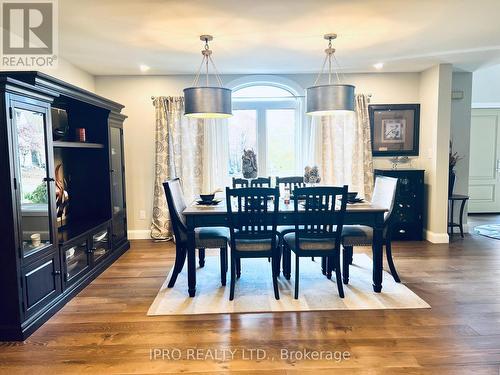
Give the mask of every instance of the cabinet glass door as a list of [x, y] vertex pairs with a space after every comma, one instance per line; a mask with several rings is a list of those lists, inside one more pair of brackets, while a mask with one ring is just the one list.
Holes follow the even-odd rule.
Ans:
[[112, 177], [112, 202], [113, 216], [112, 221], [113, 243], [118, 243], [126, 238], [126, 226], [125, 222], [126, 218], [124, 196], [123, 175], [122, 152], [122, 129], [117, 127], [110, 127], [110, 134], [111, 155]]
[[96, 233], [92, 236], [92, 241], [93, 245], [92, 250], [94, 264], [98, 263], [98, 262], [106, 257], [111, 250], [109, 238], [109, 232], [108, 228], [100, 231]]
[[64, 257], [66, 270], [65, 281], [69, 282], [87, 268], [90, 264], [88, 255], [89, 251], [87, 245], [87, 241], [82, 241], [80, 244], [64, 249]]
[[49, 169], [49, 159], [47, 153], [46, 113], [42, 107], [39, 111], [36, 107], [25, 106], [19, 105], [12, 108], [13, 135], [16, 163], [16, 185], [18, 201], [18, 216], [21, 247], [24, 255], [43, 249], [53, 243], [53, 234], [51, 208]]

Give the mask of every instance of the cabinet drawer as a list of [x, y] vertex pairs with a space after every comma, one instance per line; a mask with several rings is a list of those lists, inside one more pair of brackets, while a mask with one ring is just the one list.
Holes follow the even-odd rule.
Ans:
[[42, 259], [23, 269], [22, 277], [24, 314], [27, 317], [38, 311], [61, 293], [61, 272], [60, 268], [59, 257], [57, 253], [54, 253], [50, 256]]

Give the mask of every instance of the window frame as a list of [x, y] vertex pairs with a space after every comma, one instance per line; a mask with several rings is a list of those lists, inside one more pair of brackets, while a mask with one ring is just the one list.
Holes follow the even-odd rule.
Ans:
[[[293, 169], [295, 175], [301, 174], [304, 163], [304, 151], [308, 146], [307, 142], [303, 142], [304, 138], [304, 125], [306, 122], [303, 117], [304, 97], [298, 94], [297, 90], [285, 83], [266, 80], [257, 80], [241, 82], [233, 87], [233, 110], [255, 110], [257, 121], [256, 137], [257, 141], [257, 158], [259, 175], [268, 175], [267, 135], [266, 110], [278, 109], [293, 110], [295, 111], [295, 163]], [[269, 86], [279, 88], [291, 94], [289, 96], [277, 97], [247, 98], [234, 96], [237, 91], [252, 86]], [[297, 87], [297, 84], [291, 85]]]

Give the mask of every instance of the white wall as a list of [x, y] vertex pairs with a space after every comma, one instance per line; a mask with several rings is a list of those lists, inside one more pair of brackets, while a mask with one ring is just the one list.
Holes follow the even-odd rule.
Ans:
[[[457, 164], [455, 169], [456, 173], [456, 180], [454, 190], [454, 194], [459, 194], [468, 195], [469, 187], [469, 165], [470, 143], [471, 117], [471, 103], [473, 74], [466, 72], [454, 72], [452, 78], [452, 90], [463, 92], [463, 99], [452, 100], [451, 105], [451, 133], [450, 137], [453, 142], [453, 151], [456, 151], [462, 159]], [[465, 224], [467, 223], [467, 205], [466, 207], [463, 220]], [[458, 222], [459, 211], [455, 209], [455, 222]], [[465, 232], [468, 230], [467, 225], [464, 225]]]
[[[73, 64], [63, 58], [59, 57], [58, 64], [56, 68], [52, 68], [40, 69], [40, 71], [51, 76], [59, 79], [74, 85], [92, 92], [95, 92], [95, 77], [89, 73], [79, 68]], [[11, 70], [20, 70], [18, 69], [13, 69], [5, 68], [6, 71]]]
[[[124, 113], [129, 116], [125, 123], [124, 129], [125, 137], [125, 152], [127, 191], [128, 224], [131, 238], [137, 237], [148, 238], [151, 219], [154, 173], [154, 110], [151, 100], [151, 96], [182, 95], [182, 89], [192, 84], [193, 76], [187, 75], [175, 76], [106, 76], [96, 77], [96, 93], [125, 105]], [[372, 94], [371, 102], [380, 104], [389, 103], [418, 103], [420, 99], [419, 91], [420, 73], [396, 73], [386, 74], [360, 74], [348, 75], [344, 81], [354, 84], [358, 93]], [[284, 75], [284, 77], [294, 81], [304, 89], [313, 83], [316, 75], [308, 74], [300, 75]], [[382, 159], [376, 159], [375, 167], [386, 167], [391, 165]], [[233, 75], [227, 75], [222, 77], [224, 82], [229, 82], [243, 76]], [[139, 220], [139, 210], [144, 210], [147, 214], [145, 220]]]
[[494, 66], [478, 70], [473, 73], [472, 94], [472, 108], [493, 107], [500, 108], [500, 65], [496, 65]]

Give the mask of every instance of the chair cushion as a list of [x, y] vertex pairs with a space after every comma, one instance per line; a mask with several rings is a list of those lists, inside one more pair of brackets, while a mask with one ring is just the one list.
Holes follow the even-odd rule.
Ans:
[[197, 248], [216, 248], [227, 247], [227, 243], [229, 239], [230, 234], [228, 228], [222, 227], [201, 227], [195, 229], [195, 233], [196, 245]]
[[[327, 238], [317, 238], [313, 237], [309, 238], [301, 236], [299, 238], [299, 250], [331, 250], [335, 249], [335, 237]], [[291, 232], [293, 233], [288, 233], [284, 235], [284, 240], [289, 247], [293, 250], [296, 250], [295, 245], [296, 245], [295, 238], [296, 232]]]
[[347, 225], [343, 227], [342, 236], [342, 244], [345, 246], [367, 246], [372, 244], [373, 236], [373, 230], [371, 227], [358, 225]]
[[[271, 238], [267, 238], [261, 239], [257, 238], [255, 239], [236, 239], [235, 241], [236, 251], [268, 251], [272, 250], [271, 246], [272, 242]], [[276, 236], [276, 247], [279, 242], [278, 236]]]

